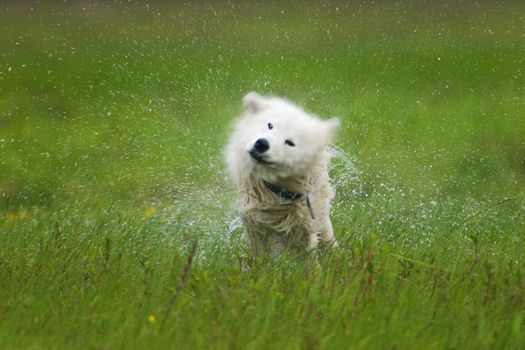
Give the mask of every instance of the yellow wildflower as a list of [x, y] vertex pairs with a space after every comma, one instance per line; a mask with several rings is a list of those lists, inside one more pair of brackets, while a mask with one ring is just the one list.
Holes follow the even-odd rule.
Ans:
[[8, 223], [23, 219], [27, 217], [27, 210], [23, 209], [23, 210], [17, 212], [15, 211], [11, 211], [6, 213], [5, 218], [7, 223]]
[[149, 206], [151, 207], [147, 207], [144, 212], [146, 217], [152, 216], [157, 210], [157, 208], [153, 206]]

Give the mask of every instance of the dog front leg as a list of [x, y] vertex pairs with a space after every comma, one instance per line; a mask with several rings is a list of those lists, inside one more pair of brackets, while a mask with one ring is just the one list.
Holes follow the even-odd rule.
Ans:
[[337, 248], [338, 244], [334, 236], [333, 229], [330, 218], [328, 217], [329, 218], [325, 218], [324, 222], [323, 227], [321, 230], [321, 240], [329, 246], [333, 248]]
[[307, 246], [308, 250], [314, 250], [317, 246], [319, 242], [318, 234], [316, 233], [310, 233], [308, 237], [308, 242]]

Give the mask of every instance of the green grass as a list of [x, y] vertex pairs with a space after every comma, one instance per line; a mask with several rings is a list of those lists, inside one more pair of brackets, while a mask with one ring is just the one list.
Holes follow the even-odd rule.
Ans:
[[[366, 349], [525, 348], [525, 43], [525, 6], [520, 3], [380, 3], [248, 3], [171, 5], [156, 3], [0, 3], [0, 349], [125, 349], [140, 348]], [[311, 268], [303, 257], [284, 256], [276, 260], [254, 260], [242, 240], [242, 229], [233, 229], [235, 191], [224, 170], [222, 153], [232, 122], [240, 112], [240, 98], [250, 90], [287, 96], [322, 117], [339, 116], [343, 122], [337, 145], [346, 157], [335, 158], [332, 175], [338, 187], [332, 217], [341, 251], [321, 252], [319, 268]]]

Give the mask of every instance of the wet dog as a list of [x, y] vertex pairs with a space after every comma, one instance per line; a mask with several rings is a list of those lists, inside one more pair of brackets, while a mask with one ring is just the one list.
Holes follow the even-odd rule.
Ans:
[[243, 99], [244, 113], [237, 122], [225, 152], [227, 164], [238, 189], [238, 206], [249, 244], [256, 254], [267, 253], [278, 255], [287, 249], [302, 250], [313, 250], [321, 241], [333, 246], [337, 246], [329, 214], [334, 193], [328, 173], [329, 152], [327, 147], [333, 142], [340, 124], [337, 118], [323, 120], [305, 111], [300, 107], [285, 99], [277, 97], [265, 97], [251, 91]]

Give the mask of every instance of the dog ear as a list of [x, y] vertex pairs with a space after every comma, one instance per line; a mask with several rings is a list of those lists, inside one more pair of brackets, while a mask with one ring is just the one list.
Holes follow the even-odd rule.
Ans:
[[249, 112], [256, 113], [264, 109], [266, 105], [266, 98], [256, 92], [250, 92], [244, 96], [242, 100], [244, 109]]
[[327, 135], [327, 139], [329, 140], [329, 143], [333, 142], [340, 127], [340, 122], [339, 118], [335, 117], [324, 122]]

